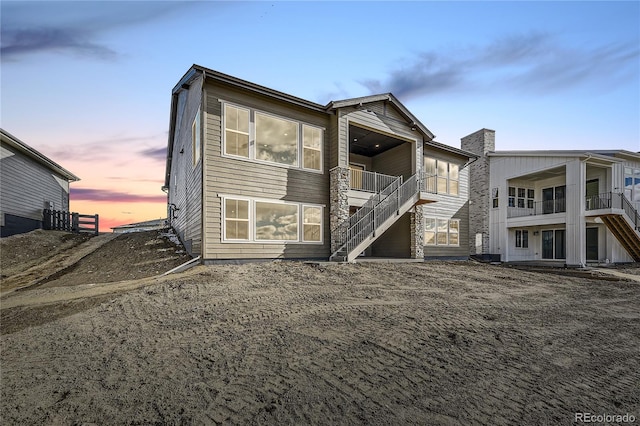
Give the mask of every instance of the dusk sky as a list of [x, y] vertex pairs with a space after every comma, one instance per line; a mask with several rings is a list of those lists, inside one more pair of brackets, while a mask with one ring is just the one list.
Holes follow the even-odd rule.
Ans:
[[171, 89], [194, 63], [321, 104], [336, 100], [390, 91], [436, 135], [436, 140], [460, 148], [460, 138], [483, 127], [496, 130], [496, 150], [611, 149], [640, 150], [640, 2], [186, 2], [164, 1], [110, 2], [1, 1], [1, 127], [82, 178], [71, 186], [71, 210], [101, 216], [101, 232], [115, 225], [166, 217], [166, 195], [159, 189], [163, 186]]

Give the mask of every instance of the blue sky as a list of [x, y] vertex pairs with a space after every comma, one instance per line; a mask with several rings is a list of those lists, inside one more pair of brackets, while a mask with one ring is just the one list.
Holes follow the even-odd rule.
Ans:
[[120, 223], [165, 216], [162, 186], [171, 89], [193, 63], [319, 103], [382, 92], [393, 92], [442, 142], [459, 148], [460, 138], [483, 127], [496, 130], [496, 149], [640, 149], [640, 2], [179, 2], [159, 1], [113, 2], [1, 1], [2, 46], [1, 127], [82, 177], [82, 181], [72, 184], [72, 209], [104, 211], [109, 220]]

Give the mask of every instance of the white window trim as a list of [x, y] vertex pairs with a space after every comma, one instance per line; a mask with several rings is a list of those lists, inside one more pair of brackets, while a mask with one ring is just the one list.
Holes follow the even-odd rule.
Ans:
[[[309, 204], [302, 204], [300, 209], [301, 213], [300, 222], [300, 242], [306, 244], [322, 244], [324, 241], [324, 206]], [[304, 238], [304, 207], [320, 208], [320, 241], [306, 241]]]
[[[325, 142], [326, 128], [288, 117], [272, 113], [259, 109], [243, 106], [236, 103], [218, 99], [221, 104], [221, 156], [249, 162], [290, 169], [301, 170], [307, 172], [319, 174], [324, 174], [324, 158], [326, 146]], [[262, 160], [256, 158], [256, 142], [255, 115], [256, 113], [296, 123], [298, 127], [298, 140], [297, 165], [289, 165], [287, 164]], [[249, 157], [240, 156], [226, 153], [226, 146], [225, 109], [227, 105], [244, 110], [249, 111], [249, 142], [248, 153]], [[321, 166], [320, 170], [313, 169], [304, 167], [303, 160], [304, 143], [303, 138], [303, 126], [314, 128], [322, 131], [321, 142]]]
[[[252, 113], [251, 109], [235, 104], [227, 102], [223, 102], [221, 112], [221, 137], [222, 141], [221, 146], [222, 150], [221, 155], [225, 157], [244, 160], [246, 161], [250, 160], [252, 153], [251, 151], [252, 147], [252, 142], [254, 139], [252, 132], [253, 126], [251, 125], [252, 119]], [[226, 107], [228, 105], [238, 109], [247, 111], [249, 116], [248, 143], [248, 157], [243, 156], [234, 154], [227, 153], [226, 146]], [[233, 132], [244, 135], [244, 132], [237, 131], [232, 129]]]
[[[202, 150], [202, 130], [201, 110], [199, 107], [192, 123], [192, 165], [194, 169], [200, 161], [202, 156], [201, 154]], [[196, 140], [197, 142], [197, 148], [196, 145]]]
[[[518, 250], [529, 250], [529, 234], [528, 229], [516, 229], [514, 232], [514, 247]], [[523, 237], [525, 231], [527, 234], [527, 245], [528, 246], [524, 247], [523, 242], [524, 242], [524, 238]], [[516, 245], [518, 244], [517, 233], [520, 232], [521, 234], [521, 242], [520, 246]]]
[[[425, 239], [425, 246], [430, 247], [460, 247], [460, 234], [461, 236], [460, 227], [461, 219], [436, 217], [429, 216], [424, 218], [425, 222], [423, 226], [425, 227], [423, 233], [426, 232], [426, 220], [428, 219], [432, 219], [436, 221], [434, 231], [434, 244], [427, 244]], [[438, 234], [443, 232], [438, 232], [438, 220], [447, 220], [447, 232], [446, 230], [447, 238], [447, 244], [438, 244]], [[458, 239], [458, 244], [450, 244], [450, 222], [454, 221], [458, 223], [457, 231]]]
[[[435, 189], [437, 195], [441, 195], [455, 197], [459, 198], [460, 196], [461, 188], [460, 184], [461, 180], [460, 177], [461, 169], [459, 164], [427, 155], [424, 155], [422, 167], [424, 168], [424, 159], [428, 159], [435, 160], [435, 172], [432, 174], [424, 174], [425, 180], [431, 178], [435, 178]], [[439, 163], [442, 162], [447, 164], [446, 177], [439, 175], [438, 171]], [[451, 173], [450, 168], [451, 164], [458, 166], [458, 179], [451, 179], [450, 174]], [[438, 191], [438, 179], [446, 179], [446, 192], [442, 192]], [[458, 183], [458, 190], [456, 194], [450, 193], [451, 189], [450, 181], [454, 181]]]
[[[320, 245], [324, 245], [324, 214], [326, 205], [322, 204], [313, 204], [301, 202], [294, 202], [276, 199], [260, 198], [256, 198], [244, 196], [238, 196], [231, 194], [217, 194], [221, 201], [221, 231], [220, 240], [222, 243], [237, 244], [291, 244]], [[275, 204], [295, 205], [298, 209], [298, 240], [260, 240], [256, 238], [255, 213], [255, 206], [256, 202]], [[226, 199], [233, 200], [249, 201], [248, 209], [249, 215], [249, 238], [244, 240], [236, 239], [226, 239]], [[320, 241], [304, 241], [303, 230], [303, 207], [309, 207], [320, 208], [321, 212], [321, 218]]]
[[[221, 241], [225, 242], [238, 243], [251, 243], [252, 229], [253, 227], [251, 211], [252, 205], [251, 198], [239, 196], [221, 196], [221, 215], [222, 219], [221, 230]], [[226, 239], [226, 200], [231, 200], [248, 201], [248, 233], [249, 237], [246, 239]]]

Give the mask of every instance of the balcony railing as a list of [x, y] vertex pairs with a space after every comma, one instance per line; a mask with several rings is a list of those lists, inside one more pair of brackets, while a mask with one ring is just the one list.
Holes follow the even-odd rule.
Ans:
[[640, 230], [640, 213], [633, 205], [623, 193], [616, 193], [608, 192], [606, 193], [602, 193], [597, 195], [587, 196], [585, 200], [585, 209], [588, 211], [593, 210], [614, 208], [623, 210], [633, 225], [636, 230]]
[[355, 190], [376, 193], [387, 187], [397, 179], [397, 177], [368, 171], [354, 169], [350, 169], [350, 188]]
[[[612, 208], [612, 195], [611, 191], [606, 193], [586, 196], [585, 201], [585, 210], [592, 210], [605, 209]], [[614, 195], [619, 195], [618, 193]]]
[[507, 217], [510, 218], [530, 216], [551, 214], [558, 213], [562, 213], [566, 211], [566, 198], [559, 198], [559, 199], [540, 201], [535, 201], [532, 208], [508, 207], [507, 213]]

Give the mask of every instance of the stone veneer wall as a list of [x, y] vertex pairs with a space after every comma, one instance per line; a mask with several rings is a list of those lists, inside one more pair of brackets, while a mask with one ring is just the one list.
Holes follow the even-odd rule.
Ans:
[[411, 259], [424, 259], [424, 218], [422, 206], [415, 206], [410, 213], [411, 233]]
[[330, 170], [330, 220], [331, 242], [331, 252], [334, 253], [339, 247], [337, 241], [336, 229], [349, 218], [349, 213], [348, 192], [350, 188], [350, 172], [348, 168], [339, 166]]
[[[478, 254], [490, 254], [489, 236], [490, 230], [490, 209], [491, 197], [489, 185], [490, 185], [490, 166], [489, 159], [486, 154], [491, 151], [495, 151], [495, 131], [487, 129], [482, 129], [461, 139], [461, 148], [479, 156], [480, 157], [469, 166], [469, 249], [471, 255]], [[476, 244], [476, 234], [482, 234], [482, 253], [477, 253]]]

